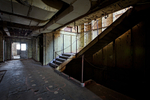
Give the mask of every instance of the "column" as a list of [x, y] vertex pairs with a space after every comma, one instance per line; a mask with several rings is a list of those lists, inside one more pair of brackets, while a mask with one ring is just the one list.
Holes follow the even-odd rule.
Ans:
[[86, 44], [85, 42], [86, 45], [90, 43], [92, 40], [92, 29], [91, 24], [87, 23], [85, 23], [84, 28], [85, 26], [84, 30], [85, 30], [87, 34], [85, 35], [86, 37]]
[[78, 48], [79, 46], [78, 51], [80, 51], [83, 47], [84, 49], [84, 24], [80, 25], [78, 27], [79, 32], [78, 37], [78, 43], [79, 45]]
[[98, 30], [98, 34], [100, 34], [102, 31], [102, 18], [98, 18], [97, 21]]

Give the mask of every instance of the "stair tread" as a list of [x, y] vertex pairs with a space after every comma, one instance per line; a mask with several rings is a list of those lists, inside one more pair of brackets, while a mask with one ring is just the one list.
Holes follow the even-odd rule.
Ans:
[[58, 57], [63, 58], [69, 59], [68, 58], [70, 57], [62, 55]]
[[67, 56], [71, 56], [73, 54], [64, 53], [61, 55]]
[[59, 64], [63, 63], [63, 62], [56, 60], [55, 62], [55, 60], [52, 62], [56, 63], [54, 62], [59, 63], [61, 63]]
[[48, 64], [52, 67], [56, 67], [55, 68], [59, 66], [59, 65], [56, 64], [52, 62]]
[[56, 60], [61, 61], [65, 61], [67, 59], [60, 58], [56, 58]]

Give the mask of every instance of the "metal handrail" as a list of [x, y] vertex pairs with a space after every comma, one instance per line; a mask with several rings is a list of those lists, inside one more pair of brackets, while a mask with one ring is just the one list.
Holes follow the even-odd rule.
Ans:
[[[85, 34], [84, 34], [79, 38], [77, 39], [68, 46], [63, 49], [56, 51], [54, 52], [60, 52], [70, 47], [72, 46], [70, 45], [73, 45], [76, 41], [80, 39], [84, 36], [88, 34], [88, 32], [92, 31], [90, 30], [88, 31], [86, 31]], [[92, 27], [93, 29], [93, 26], [94, 28], [96, 21]], [[99, 29], [103, 29], [101, 28], [97, 28], [97, 30]], [[99, 21], [98, 19], [97, 21]], [[98, 34], [98, 33], [97, 32], [97, 34]]]

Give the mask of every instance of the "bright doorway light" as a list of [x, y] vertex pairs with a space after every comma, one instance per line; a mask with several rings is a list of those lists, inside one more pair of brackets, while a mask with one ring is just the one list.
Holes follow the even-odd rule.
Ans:
[[20, 44], [18, 43], [16, 47], [17, 50], [20, 50]]
[[21, 51], [26, 51], [26, 44], [21, 44]]

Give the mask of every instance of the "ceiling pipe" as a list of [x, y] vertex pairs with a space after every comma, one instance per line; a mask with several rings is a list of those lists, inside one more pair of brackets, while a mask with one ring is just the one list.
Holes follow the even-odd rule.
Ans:
[[91, 7], [91, 3], [90, 0], [75, 0], [77, 1], [73, 0], [62, 0], [65, 2], [69, 4], [70, 4], [70, 8], [69, 6], [67, 9], [57, 16], [52, 20], [47, 23], [43, 28], [36, 30], [32, 32], [31, 36], [37, 36], [42, 33], [51, 32], [54, 30], [67, 23], [85, 14], [89, 11]]

